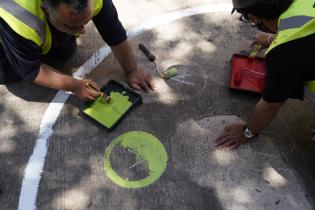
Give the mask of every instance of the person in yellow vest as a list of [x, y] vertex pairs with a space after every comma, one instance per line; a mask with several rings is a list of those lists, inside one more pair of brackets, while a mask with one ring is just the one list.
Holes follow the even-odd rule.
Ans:
[[215, 143], [218, 148], [232, 149], [258, 136], [261, 131], [270, 123], [287, 99], [304, 99], [304, 84], [306, 83], [308, 93], [315, 93], [314, 82], [310, 82], [315, 80], [314, 62], [315, 42], [315, 4], [314, 0], [232, 0], [234, 8], [232, 12], [236, 11], [241, 14], [240, 19], [242, 21], [248, 23], [264, 32], [255, 36], [253, 44], [260, 44], [263, 48], [267, 48], [265, 55], [266, 68], [265, 85], [260, 101], [257, 103], [246, 124], [247, 125], [235, 124], [225, 128], [223, 134], [216, 139]]
[[69, 58], [74, 52], [76, 48], [76, 37], [86, 32], [85, 25], [92, 20], [103, 39], [110, 47], [121, 66], [126, 73], [128, 82], [131, 87], [138, 90], [144, 89], [146, 91], [153, 90], [153, 84], [151, 76], [138, 67], [135, 61], [132, 49], [127, 37], [125, 30], [118, 18], [118, 14], [111, 0], [12, 0], [8, 1], [0, 1], [0, 84], [6, 84], [23, 80], [31, 81], [36, 84], [56, 89], [60, 89], [73, 92], [77, 96], [83, 100], [95, 100], [101, 93], [88, 87], [86, 84], [90, 83], [98, 88], [98, 86], [94, 81], [86, 80], [81, 80], [71, 77], [52, 67], [44, 63], [45, 58], [51, 58], [55, 60], [61, 60]]

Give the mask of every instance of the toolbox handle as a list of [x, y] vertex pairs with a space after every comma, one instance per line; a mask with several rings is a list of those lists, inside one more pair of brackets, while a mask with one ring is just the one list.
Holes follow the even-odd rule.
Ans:
[[140, 43], [139, 46], [139, 47], [143, 53], [144, 53], [149, 60], [150, 61], [152, 62], [155, 61], [155, 56], [148, 50], [144, 44]]

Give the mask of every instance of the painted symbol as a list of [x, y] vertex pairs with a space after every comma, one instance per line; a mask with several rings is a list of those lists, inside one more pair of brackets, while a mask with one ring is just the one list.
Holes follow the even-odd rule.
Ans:
[[105, 153], [104, 162], [105, 171], [108, 177], [116, 184], [125, 188], [141, 188], [149, 185], [155, 182], [163, 173], [167, 165], [168, 157], [164, 147], [156, 137], [149, 133], [138, 131], [133, 131], [124, 134], [115, 139], [106, 149]]

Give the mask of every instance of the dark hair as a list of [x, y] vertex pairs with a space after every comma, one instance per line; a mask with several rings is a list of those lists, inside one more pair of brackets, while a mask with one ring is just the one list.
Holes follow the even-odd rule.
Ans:
[[267, 20], [277, 19], [291, 4], [294, 0], [264, 0], [246, 8], [236, 9], [236, 11], [246, 16], [250, 14], [254, 15], [260, 18], [263, 18]]
[[56, 8], [62, 3], [64, 3], [70, 6], [74, 11], [79, 12], [84, 11], [88, 6], [88, 4], [89, 0], [44, 0], [44, 4], [48, 5], [49, 7]]

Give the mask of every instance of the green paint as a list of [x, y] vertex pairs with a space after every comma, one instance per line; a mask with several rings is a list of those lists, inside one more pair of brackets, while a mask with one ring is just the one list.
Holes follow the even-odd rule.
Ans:
[[110, 95], [111, 99], [111, 103], [104, 101], [103, 97], [100, 97], [90, 105], [90, 106], [83, 110], [84, 114], [85, 113], [102, 124], [109, 128], [113, 126], [116, 121], [130, 108], [132, 104], [129, 100], [128, 96], [122, 95], [126, 93], [125, 92], [121, 93], [117, 92], [111, 92]]
[[176, 75], [177, 73], [177, 69], [175, 67], [171, 67], [173, 68], [168, 69], [163, 72], [163, 78], [166, 78], [167, 79], [172, 77]]
[[[165, 169], [167, 165], [168, 157], [164, 147], [156, 137], [149, 133], [138, 131], [133, 131], [124, 134], [115, 139], [107, 148], [105, 152], [104, 163], [105, 170], [108, 176], [113, 182], [122, 187], [129, 188], [139, 188], [144, 187], [151, 184], [157, 180], [161, 176]], [[143, 161], [146, 166], [149, 170], [149, 176], [141, 180], [131, 181], [118, 175], [112, 167], [110, 161], [110, 156], [112, 151], [115, 146], [120, 146], [127, 149], [132, 150], [136, 155], [136, 161]]]

